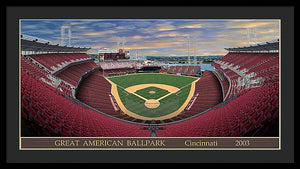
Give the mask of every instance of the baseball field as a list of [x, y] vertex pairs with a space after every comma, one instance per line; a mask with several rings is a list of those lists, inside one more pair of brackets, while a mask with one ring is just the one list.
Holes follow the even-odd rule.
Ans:
[[130, 116], [140, 119], [145, 120], [162, 120], [174, 117], [181, 113], [187, 105], [192, 97], [194, 93], [195, 87], [195, 83], [199, 78], [194, 77], [175, 75], [170, 74], [150, 73], [144, 73], [140, 74], [125, 75], [114, 77], [106, 78], [112, 85], [111, 91], [118, 105], [122, 111]]

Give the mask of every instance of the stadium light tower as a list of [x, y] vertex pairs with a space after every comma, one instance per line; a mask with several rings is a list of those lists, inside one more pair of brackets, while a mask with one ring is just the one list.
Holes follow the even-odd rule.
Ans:
[[256, 31], [256, 27], [252, 28], [254, 29], [254, 36], [255, 44], [257, 44], [257, 40]]
[[121, 38], [119, 36], [117, 39], [117, 48], [120, 49], [121, 43]]
[[187, 48], [188, 52], [188, 64], [190, 64], [190, 37], [188, 34], [187, 39], [187, 40], [188, 50]]
[[71, 27], [69, 27], [68, 32], [68, 38], [69, 46], [71, 46]]
[[66, 41], [65, 33], [65, 29], [68, 29], [68, 45], [71, 46], [71, 27], [69, 26], [61, 26], [61, 44], [62, 46], [65, 45], [65, 39]]
[[125, 49], [125, 45], [126, 41], [124, 36], [122, 39], [122, 46], [123, 52]]
[[250, 45], [250, 28], [247, 28], [247, 34], [248, 46]]
[[196, 54], [197, 46], [197, 42], [195, 38], [193, 42], [194, 44], [193, 43], [194, 51], [194, 63], [197, 63]]

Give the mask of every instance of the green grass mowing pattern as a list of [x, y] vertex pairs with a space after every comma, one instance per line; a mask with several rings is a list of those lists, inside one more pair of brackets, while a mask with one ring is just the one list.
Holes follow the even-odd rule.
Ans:
[[[175, 75], [157, 74], [136, 74], [134, 75], [122, 76], [110, 78], [109, 79], [118, 85], [117, 89], [121, 100], [125, 107], [132, 112], [139, 115], [146, 117], [160, 117], [171, 113], [179, 109], [186, 100], [189, 94], [190, 90], [191, 83], [198, 78], [179, 76]], [[152, 109], [148, 108], [144, 105], [145, 101], [138, 97], [125, 91], [124, 89], [131, 86], [142, 84], [152, 84], [150, 83], [160, 84], [164, 84], [174, 86], [182, 89], [176, 93], [170, 95], [160, 100], [160, 106], [156, 108]]]
[[191, 83], [197, 79], [197, 78], [185, 76], [181, 76], [169, 74], [157, 74], [153, 73], [155, 74], [139, 74], [120, 76], [108, 78], [110, 80], [116, 84], [125, 88], [136, 85], [143, 84], [149, 84], [153, 83], [158, 84], [164, 84], [169, 85], [180, 88], [185, 86], [186, 85]]
[[182, 90], [168, 96], [160, 100], [160, 106], [156, 108], [152, 109], [148, 108], [144, 105], [145, 101], [142, 99], [134, 95], [127, 92], [119, 86], [118, 89], [119, 95], [122, 102], [127, 109], [136, 114], [146, 117], [158, 117], [166, 115], [171, 113], [175, 111], [180, 108], [187, 98], [190, 91], [190, 85], [185, 86]]
[[[150, 87], [142, 89], [136, 91], [135, 93], [149, 100], [150, 99], [158, 99], [162, 97], [163, 96], [164, 96], [169, 93], [167, 90], [162, 89], [155, 87]], [[155, 91], [155, 93], [148, 93], [151, 91]]]

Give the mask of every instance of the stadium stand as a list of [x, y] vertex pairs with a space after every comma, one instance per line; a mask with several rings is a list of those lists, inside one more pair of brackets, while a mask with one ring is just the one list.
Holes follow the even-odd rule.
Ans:
[[78, 87], [78, 91], [76, 97], [79, 100], [88, 105], [100, 111], [115, 117], [129, 121], [132, 121], [136, 119], [131, 117], [130, 117], [119, 110], [120, 109], [116, 110], [117, 105], [116, 104], [113, 99], [111, 95], [111, 84], [104, 78], [102, 73], [100, 69], [100, 71], [95, 71], [91, 73], [90, 73], [88, 77], [82, 81]]
[[133, 68], [133, 63], [129, 61], [106, 61], [102, 62], [99, 62], [98, 65], [100, 65], [103, 70], [112, 69], [130, 68]]
[[102, 62], [98, 62], [97, 65], [100, 66], [103, 71], [103, 74], [106, 76], [117, 75], [121, 75], [125, 74], [134, 73], [136, 72], [135, 65], [136, 64], [135, 62], [127, 61], [106, 61]]
[[165, 71], [168, 73], [173, 73], [185, 75], [192, 76], [198, 75], [196, 74], [199, 72], [200, 66], [171, 66]]
[[94, 62], [87, 62], [85, 63], [77, 64], [69, 67], [61, 72], [57, 75], [56, 76], [65, 81], [73, 85], [74, 86], [76, 86], [78, 82], [82, 76], [83, 75], [90, 70], [91, 70], [98, 67]]
[[225, 97], [228, 92], [230, 84], [229, 80], [227, 78], [224, 74], [224, 73], [216, 69], [213, 71], [213, 72], [220, 82], [222, 89], [223, 101]]
[[136, 72], [136, 69], [134, 68], [118, 68], [120, 69], [116, 69], [104, 70], [104, 74], [105, 76], [114, 75], [121, 75], [125, 74], [134, 73]]
[[231, 87], [226, 95], [225, 100], [237, 95], [242, 91], [249, 88], [275, 83], [279, 83], [279, 57], [278, 53], [259, 53], [255, 54], [251, 53], [230, 53], [229, 53], [214, 63], [212, 64], [216, 69], [221, 71], [230, 79]]
[[218, 80], [214, 74], [210, 71], [205, 71], [202, 78], [196, 83], [195, 92], [198, 96], [190, 110], [185, 112], [185, 114], [193, 115], [203, 111], [214, 106], [218, 104], [222, 101], [222, 98], [221, 87]]
[[26, 72], [30, 74], [34, 77], [38, 79], [45, 79], [43, 80], [49, 83], [54, 84], [54, 81], [50, 78], [48, 78], [48, 72], [47, 72], [42, 68], [37, 65], [39, 64], [35, 64], [32, 62], [27, 58], [24, 57], [26, 56], [21, 55], [21, 69]]
[[118, 136], [149, 136], [150, 131], [140, 130], [140, 126], [138, 125], [131, 124], [114, 119], [98, 113], [89, 108], [80, 106], [62, 96], [56, 94], [56, 89], [49, 86], [48, 88], [40, 81], [38, 81], [23, 71], [21, 71], [21, 89], [22, 113], [22, 117], [30, 121], [41, 131], [40, 134], [68, 136]]
[[158, 137], [174, 137], [178, 136], [182, 137], [197, 136], [209, 137], [228, 136], [247, 136], [247, 133], [249, 133], [256, 129], [260, 129], [267, 124], [278, 117], [278, 87], [277, 83], [272, 85], [259, 87], [250, 89], [246, 89], [241, 96], [235, 99], [223, 107], [219, 107], [205, 113], [189, 120], [174, 124], [167, 125], [165, 130], [159, 130], [156, 132]]
[[[150, 135], [150, 130], [141, 130], [141, 126], [152, 122], [135, 119], [124, 114], [119, 110], [110, 92], [112, 86], [103, 76], [102, 69], [98, 70], [99, 66], [85, 53], [88, 48], [77, 49], [77, 53], [60, 53], [25, 55], [20, 55], [21, 65], [21, 117], [30, 122], [31, 128], [40, 136], [77, 136], [138, 137], [146, 137]], [[203, 76], [197, 81], [194, 96], [184, 111], [174, 118], [153, 123], [164, 125], [165, 129], [156, 131], [156, 135], [160, 137], [191, 137], [248, 136], [259, 135], [267, 132], [269, 127], [278, 122], [279, 112], [279, 56], [278, 51], [269, 53], [263, 52], [249, 52], [249, 50], [260, 50], [272, 49], [274, 43], [266, 43], [268, 44], [241, 48], [228, 48], [229, 53], [212, 64], [216, 71], [204, 71]], [[100, 65], [106, 74], [120, 74], [136, 71], [130, 62], [108, 62], [108, 66]], [[196, 75], [201, 67], [195, 66], [172, 66], [164, 70], [169, 73], [178, 73], [184, 75]], [[26, 42], [30, 52], [36, 49], [28, 46], [37, 42], [22, 40], [22, 44]], [[68, 97], [73, 95], [76, 87], [76, 98]], [[50, 48], [57, 49], [55, 45], [49, 45], [48, 51]], [[67, 51], [69, 47], [61, 47]], [[76, 49], [71, 47], [71, 51]]]
[[47, 69], [51, 71], [52, 74], [58, 71], [72, 63], [89, 60], [93, 59], [86, 54], [84, 53], [51, 53], [49, 54], [42, 54], [28, 55], [28, 57], [29, 57], [46, 67]]

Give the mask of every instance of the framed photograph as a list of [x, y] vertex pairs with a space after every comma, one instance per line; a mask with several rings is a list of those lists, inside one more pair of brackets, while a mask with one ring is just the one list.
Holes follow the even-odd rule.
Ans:
[[[44, 153], [56, 151], [61, 152], [85, 150], [89, 153], [102, 152], [167, 152], [230, 152], [253, 152], [257, 150], [268, 153], [274, 152], [281, 153], [283, 146], [283, 114], [287, 113], [293, 116], [293, 112], [283, 111], [283, 85], [284, 74], [283, 59], [294, 57], [284, 55], [283, 27], [287, 19], [271, 13], [277, 9], [269, 8], [270, 12], [260, 18], [256, 16], [224, 15], [216, 15], [207, 16], [199, 14], [185, 13], [181, 16], [177, 13], [178, 7], [100, 7], [90, 7], [91, 11], [103, 11], [96, 16], [76, 14], [70, 15], [80, 8], [65, 8], [71, 13], [57, 17], [38, 16], [28, 14], [13, 20], [17, 30], [17, 77], [17, 112], [11, 112], [18, 116], [18, 130], [14, 135], [18, 137], [18, 151], [28, 153], [42, 150]], [[190, 11], [204, 9], [209, 10], [213, 7], [183, 7], [178, 9]], [[132, 11], [121, 16], [117, 13], [110, 15], [106, 12], [115, 11]], [[253, 9], [261, 11], [259, 7], [245, 8], [246, 11]], [[151, 17], [146, 16], [154, 10], [158, 12]], [[230, 7], [234, 10], [241, 11], [243, 7]], [[163, 11], [170, 11], [171, 16], [165, 16]], [[144, 8], [141, 16], [135, 13]], [[44, 8], [31, 7], [40, 11]], [[56, 8], [59, 13], [62, 8]]]

